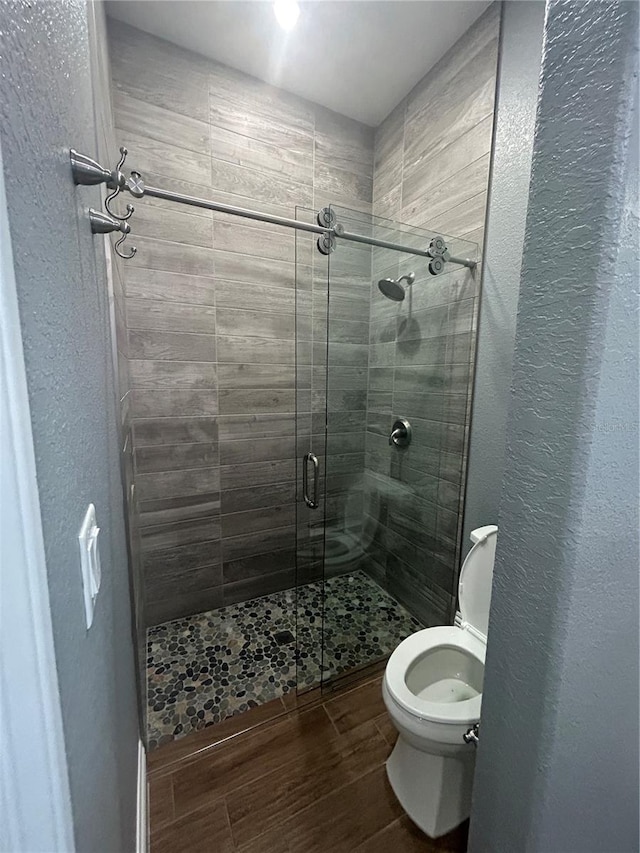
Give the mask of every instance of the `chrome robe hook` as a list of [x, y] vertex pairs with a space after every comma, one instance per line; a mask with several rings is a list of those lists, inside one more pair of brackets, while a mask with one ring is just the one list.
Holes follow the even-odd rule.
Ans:
[[120, 251], [119, 247], [123, 244], [127, 237], [127, 234], [123, 234], [121, 238], [117, 240], [114, 246], [114, 250], [119, 257], [126, 260], [133, 258], [137, 251], [137, 249], [135, 246], [131, 246], [128, 255]]
[[[134, 212], [134, 206], [127, 203], [127, 213], [122, 217], [111, 208], [111, 202], [120, 194], [125, 183], [125, 180], [121, 170], [127, 157], [128, 151], [126, 147], [122, 146], [120, 150], [121, 157], [116, 167], [114, 174], [115, 180], [112, 182], [115, 183], [115, 188], [111, 194], [105, 199], [105, 207], [110, 216], [121, 221], [125, 221], [129, 219]], [[121, 239], [118, 243], [122, 242]], [[117, 252], [122, 257], [126, 257], [121, 255]]]

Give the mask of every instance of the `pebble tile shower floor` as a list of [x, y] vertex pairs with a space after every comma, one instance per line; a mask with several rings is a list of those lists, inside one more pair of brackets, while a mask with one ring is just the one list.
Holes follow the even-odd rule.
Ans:
[[[329, 579], [324, 583], [324, 619], [322, 584], [316, 583], [154, 626], [148, 632], [147, 685], [148, 689], [148, 738], [150, 749], [279, 697], [293, 690], [319, 684], [320, 677], [331, 678], [355, 667], [372, 663], [388, 655], [403, 638], [424, 627], [363, 572], [356, 572]], [[298, 638], [298, 660], [296, 664], [296, 631]]]

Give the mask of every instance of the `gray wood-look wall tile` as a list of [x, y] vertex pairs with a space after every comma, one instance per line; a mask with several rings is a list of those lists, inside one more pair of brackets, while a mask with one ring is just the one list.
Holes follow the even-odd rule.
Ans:
[[179, 331], [211, 335], [216, 332], [216, 309], [212, 306], [208, 306], [127, 297], [126, 305], [127, 325], [131, 329], [166, 331]]
[[200, 442], [195, 444], [164, 445], [141, 447], [135, 449], [135, 464], [137, 473], [146, 473], [179, 470], [204, 467], [209, 468], [219, 464], [218, 443], [208, 443]]
[[493, 116], [489, 115], [461, 137], [454, 140], [442, 151], [433, 156], [430, 160], [418, 163], [415, 167], [403, 169], [402, 202], [405, 207], [415, 202], [421, 197], [426, 200], [431, 189], [444, 181], [452, 177], [470, 164], [490, 151], [493, 126]]
[[294, 587], [296, 583], [296, 571], [294, 567], [280, 571], [272, 572], [253, 578], [235, 583], [224, 584], [222, 588], [225, 606], [259, 597]]
[[[225, 537], [222, 544], [223, 558], [224, 562], [258, 554], [265, 554], [271, 551], [295, 548], [295, 525], [291, 525], [267, 530], [262, 530], [256, 533], [248, 533], [241, 535]], [[292, 512], [288, 509], [285, 515], [290, 518]], [[224, 519], [230, 519], [234, 516], [225, 516]]]
[[293, 263], [282, 260], [277, 260], [255, 256], [249, 253], [245, 254], [216, 250], [214, 254], [216, 275], [221, 279], [238, 282], [250, 282], [277, 287], [285, 287], [293, 290], [296, 285], [296, 269]]
[[181, 211], [170, 211], [166, 209], [142, 203], [136, 206], [135, 213], [135, 235], [177, 242], [188, 246], [193, 245], [208, 248], [213, 248], [213, 219], [204, 216]]
[[193, 151], [199, 154], [210, 156], [211, 151], [210, 128], [208, 122], [202, 121], [183, 115], [141, 99], [133, 97], [122, 90], [115, 89], [113, 93], [115, 115], [117, 116], [118, 127], [123, 131], [138, 134], [149, 139], [155, 139], [163, 143]]
[[295, 319], [293, 315], [225, 308], [216, 308], [216, 327], [219, 335], [234, 336], [242, 334], [243, 336], [284, 340], [293, 340], [295, 333]]
[[185, 521], [140, 528], [141, 545], [143, 553], [202, 542], [208, 542], [219, 538], [221, 530], [219, 517], [196, 519]]
[[219, 492], [214, 492], [174, 498], [166, 498], [149, 501], [139, 502], [139, 512], [140, 528], [168, 524], [195, 519], [210, 518], [215, 518], [219, 515], [221, 508], [221, 496]]
[[221, 363], [218, 367], [218, 384], [221, 389], [293, 389], [296, 382], [295, 371], [291, 365], [266, 364], [233, 364]]
[[133, 426], [134, 443], [136, 448], [147, 446], [161, 445], [165, 444], [174, 445], [180, 443], [217, 442], [218, 436], [218, 425], [217, 420], [209, 417], [178, 417], [174, 418], [155, 418], [135, 420]]
[[281, 550], [274, 550], [267, 554], [252, 555], [233, 560], [225, 560], [223, 568], [223, 581], [225, 585], [255, 579], [259, 579], [269, 574], [295, 569], [296, 563], [296, 554], [295, 547]]
[[155, 500], [168, 497], [177, 497], [215, 492], [220, 490], [221, 474], [220, 468], [202, 468], [160, 473], [142, 474], [136, 476], [138, 501]]
[[237, 390], [227, 389], [220, 389], [218, 393], [218, 404], [221, 415], [238, 414], [245, 412], [249, 409], [256, 413], [293, 413], [296, 409], [295, 391], [291, 390], [267, 389]]
[[216, 248], [223, 251], [254, 255], [260, 257], [286, 261], [293, 263], [295, 259], [295, 236], [293, 232], [277, 226], [256, 227], [257, 223], [253, 225], [245, 225], [238, 222], [215, 220], [213, 228]]
[[144, 34], [139, 30], [108, 18], [112, 73], [114, 88], [140, 100], [166, 109], [174, 113], [207, 122], [209, 117], [208, 100], [208, 79], [202, 59], [160, 39]]
[[158, 600], [151, 598], [146, 603], [147, 626], [153, 626], [172, 620], [185, 617], [221, 607], [226, 603], [223, 586], [192, 591], [183, 593], [175, 591], [181, 589], [182, 580], [160, 588], [159, 593], [162, 597]]
[[315, 106], [315, 156], [321, 160], [347, 170], [372, 178], [373, 170], [374, 129], [320, 106]]
[[131, 266], [172, 272], [185, 273], [193, 275], [212, 275], [214, 271], [214, 254], [211, 249], [195, 246], [190, 246], [187, 251], [181, 243], [172, 242], [144, 237], [136, 237], [137, 254], [129, 261]]
[[225, 466], [220, 467], [220, 481], [222, 490], [235, 489], [261, 485], [292, 482], [295, 477], [295, 459]]
[[165, 389], [144, 389], [136, 388], [131, 391], [131, 411], [134, 418], [177, 417], [196, 417], [215, 416], [218, 411], [218, 398], [215, 390]]
[[440, 215], [429, 219], [429, 228], [443, 235], [451, 235], [466, 234], [484, 227], [486, 215], [487, 197], [486, 191], [471, 197]]
[[158, 572], [154, 559], [159, 552], [151, 552], [146, 556], [149, 562], [145, 568], [145, 580], [153, 590], [155, 600], [161, 599], [171, 587], [172, 584], [180, 583], [182, 589], [187, 592], [219, 586], [223, 583], [222, 565], [219, 561], [211, 565], [205, 565], [192, 568], [172, 567], [168, 569], [160, 563], [160, 568]]
[[139, 132], [125, 131], [117, 126], [117, 132], [122, 142], [130, 152], [127, 163], [128, 168], [136, 170], [144, 176], [150, 173], [182, 180], [211, 184], [211, 161], [208, 155], [144, 136]]
[[241, 135], [253, 138], [276, 147], [281, 147], [307, 153], [311, 158], [313, 149], [313, 134], [311, 126], [306, 128], [294, 120], [290, 122], [283, 117], [265, 114], [236, 101], [228, 100], [218, 94], [212, 86], [209, 120], [212, 125]]
[[[448, 179], [438, 184], [429, 191], [428, 203], [423, 199], [419, 199], [399, 210], [399, 218], [405, 221], [413, 222], [420, 227], [429, 230], [436, 230], [431, 222], [437, 222], [438, 218], [451, 209], [463, 204], [469, 199], [487, 190], [489, 177], [490, 152], [482, 155], [457, 173], [454, 180]], [[461, 232], [455, 232], [457, 236]]]
[[296, 311], [296, 299], [295, 294], [291, 289], [275, 286], [267, 286], [249, 282], [227, 281], [218, 278], [216, 284], [216, 303], [218, 308], [226, 308], [269, 312], [283, 314], [294, 315]]
[[161, 331], [139, 330], [129, 330], [128, 337], [129, 355], [132, 359], [147, 360], [162, 360], [212, 362], [216, 361], [216, 336], [209, 334], [196, 334]]
[[500, 11], [499, 4], [494, 3], [456, 43], [414, 88], [407, 97], [407, 119], [411, 117], [414, 112], [423, 109], [438, 90], [449, 87], [451, 83], [462, 70], [472, 64], [485, 46], [496, 39], [499, 27]]
[[313, 199], [313, 191], [311, 186], [291, 180], [290, 176], [280, 173], [266, 173], [237, 165], [224, 160], [217, 160], [214, 155], [211, 161], [211, 182], [213, 187], [218, 188], [223, 192], [254, 199], [259, 202], [265, 201], [292, 207], [299, 203], [305, 206], [311, 206]]
[[191, 275], [159, 270], [151, 270], [143, 268], [128, 267], [125, 274], [126, 295], [133, 298], [163, 300], [167, 302], [190, 303], [201, 305], [214, 306], [216, 302], [215, 281], [213, 277]]
[[225, 440], [220, 442], [220, 461], [221, 465], [245, 464], [252, 462], [263, 462], [273, 460], [280, 460], [291, 459], [295, 452], [293, 436], [284, 437], [229, 441]]
[[[296, 516], [295, 504], [291, 503], [286, 505], [275, 505], [261, 509], [254, 509], [221, 515], [223, 547], [223, 553], [226, 559], [234, 559], [235, 555], [244, 556], [243, 548], [236, 540], [257, 532], [265, 532], [264, 542], [257, 543], [251, 546], [261, 548], [257, 553], [269, 552], [274, 545], [269, 542], [266, 550], [264, 546], [268, 541], [271, 531], [278, 528], [288, 527], [295, 524]], [[228, 537], [235, 537], [231, 544], [227, 541]], [[277, 537], [278, 543], [281, 538]]]
[[233, 337], [217, 336], [218, 359], [220, 363], [275, 364], [284, 364], [293, 365], [295, 361], [295, 349], [293, 340], [272, 340], [264, 338], [235, 336]]
[[292, 481], [276, 484], [269, 484], [265, 486], [253, 486], [236, 489], [225, 489], [221, 494], [221, 513], [226, 514], [266, 508], [281, 505], [295, 503], [296, 484]]
[[250, 439], [258, 439], [270, 437], [293, 436], [295, 432], [295, 413], [277, 413], [273, 414], [267, 413], [255, 414], [251, 412], [244, 412], [239, 414], [224, 416], [218, 416], [217, 420], [220, 440]]
[[222, 560], [221, 553], [221, 543], [219, 537], [212, 540], [159, 550], [145, 554], [143, 560], [145, 574], [157, 576], [161, 580], [183, 573], [187, 573], [196, 569], [220, 565]]
[[131, 387], [144, 389], [165, 388], [215, 389], [217, 385], [217, 378], [216, 365], [212, 363], [132, 359], [128, 363]]
[[[451, 141], [461, 137], [493, 112], [495, 92], [495, 79], [497, 56], [497, 38], [495, 38], [446, 85], [439, 87], [439, 91], [432, 93], [427, 106], [415, 112], [409, 109], [405, 131], [405, 168], [411, 168], [420, 162], [424, 162], [447, 148]], [[424, 134], [425, 125], [429, 128], [428, 136]]]
[[260, 171], [267, 175], [273, 174], [284, 175], [301, 184], [312, 185], [313, 179], [312, 162], [304, 148], [282, 148], [226, 129], [215, 125], [211, 125], [211, 151], [217, 159]]

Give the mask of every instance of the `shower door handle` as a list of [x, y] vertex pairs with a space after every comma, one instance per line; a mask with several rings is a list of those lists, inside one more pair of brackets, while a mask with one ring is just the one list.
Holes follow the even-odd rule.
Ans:
[[[307, 452], [303, 458], [303, 494], [306, 505], [311, 509], [315, 509], [319, 507], [318, 496], [318, 470], [319, 466], [317, 456], [311, 452]], [[308, 480], [308, 466], [310, 461], [313, 466], [313, 498], [309, 497]]]

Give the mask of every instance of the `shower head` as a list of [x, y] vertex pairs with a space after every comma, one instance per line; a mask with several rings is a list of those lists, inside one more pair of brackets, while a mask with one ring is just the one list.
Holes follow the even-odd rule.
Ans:
[[407, 280], [407, 286], [412, 285], [415, 280], [415, 273], [411, 273], [404, 275], [397, 279], [387, 278], [379, 280], [378, 287], [384, 296], [393, 301], [403, 301], [406, 294], [406, 289], [402, 286], [401, 282]]

